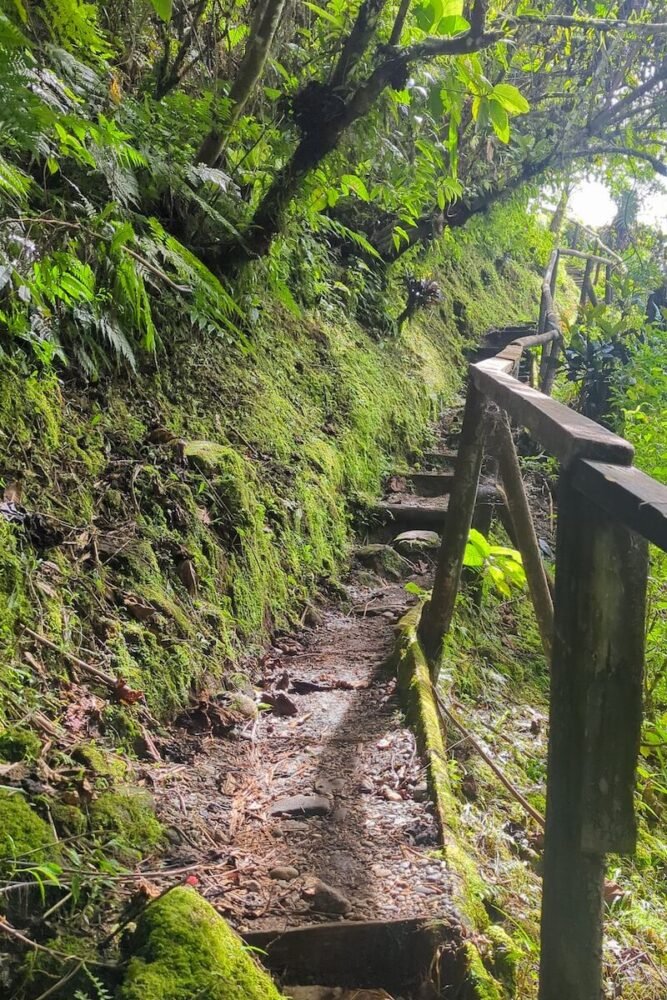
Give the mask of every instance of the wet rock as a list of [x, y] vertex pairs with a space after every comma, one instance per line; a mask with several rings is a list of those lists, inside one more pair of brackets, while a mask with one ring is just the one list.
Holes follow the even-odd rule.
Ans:
[[312, 879], [304, 890], [303, 895], [309, 901], [311, 908], [319, 912], [335, 915], [346, 915], [353, 906], [345, 895], [338, 890], [328, 885], [319, 879]]
[[411, 555], [437, 549], [440, 544], [440, 537], [436, 532], [427, 530], [411, 530], [402, 533], [393, 540], [392, 545], [398, 552], [404, 555]]
[[290, 866], [278, 866], [269, 870], [268, 874], [271, 879], [283, 881], [291, 881], [299, 877], [298, 869]]
[[274, 802], [269, 811], [270, 816], [285, 815], [295, 817], [322, 816], [330, 814], [332, 804], [330, 799], [321, 795], [297, 795], [280, 798]]

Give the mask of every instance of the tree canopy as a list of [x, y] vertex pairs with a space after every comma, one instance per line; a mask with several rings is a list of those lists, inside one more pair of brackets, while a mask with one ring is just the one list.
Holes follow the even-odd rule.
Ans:
[[540, 4], [450, 0], [343, 2], [139, 0], [120, 5], [63, 0], [3, 0], [0, 16], [0, 93], [4, 113], [0, 150], [0, 319], [11, 337], [27, 341], [43, 360], [74, 346], [83, 364], [94, 370], [109, 345], [132, 362], [137, 348], [155, 349], [155, 293], [183, 299], [193, 323], [242, 341], [242, 316], [227, 279], [250, 259], [275, 254], [275, 242], [294, 224], [336, 239], [367, 259], [390, 262], [543, 177], [561, 177], [581, 163], [647, 177], [667, 174], [667, 23], [660, 0]]

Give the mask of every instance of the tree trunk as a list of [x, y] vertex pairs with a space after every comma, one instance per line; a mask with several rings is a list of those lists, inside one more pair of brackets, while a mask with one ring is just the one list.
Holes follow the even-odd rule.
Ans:
[[248, 40], [238, 74], [231, 89], [230, 98], [232, 102], [231, 117], [222, 128], [214, 127], [204, 139], [197, 154], [196, 162], [202, 162], [210, 166], [214, 165], [222, 153], [229, 133], [241, 115], [262, 73], [272, 46], [274, 37], [285, 7], [286, 0], [261, 0], [254, 15]]

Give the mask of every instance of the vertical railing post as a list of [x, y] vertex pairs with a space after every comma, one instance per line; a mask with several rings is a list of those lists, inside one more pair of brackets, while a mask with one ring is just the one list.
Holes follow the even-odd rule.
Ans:
[[519, 462], [508, 421], [505, 413], [500, 413], [494, 427], [493, 440], [498, 457], [499, 468], [518, 545], [522, 558], [530, 594], [534, 608], [542, 642], [547, 658], [551, 655], [553, 632], [553, 604], [532, 518], [530, 507], [523, 483]]
[[640, 733], [647, 554], [646, 543], [573, 488], [570, 472], [563, 472], [559, 489], [554, 637], [552, 659], [539, 1000], [600, 1000], [604, 863], [606, 853], [632, 851], [635, 833], [632, 797]]
[[432, 667], [433, 674], [437, 677], [438, 661], [444, 638], [450, 626], [459, 587], [464, 555], [474, 512], [486, 434], [485, 399], [470, 380], [468, 387], [455, 470], [455, 477], [446, 514], [442, 539], [439, 551], [431, 597], [423, 609], [419, 627], [419, 637]]

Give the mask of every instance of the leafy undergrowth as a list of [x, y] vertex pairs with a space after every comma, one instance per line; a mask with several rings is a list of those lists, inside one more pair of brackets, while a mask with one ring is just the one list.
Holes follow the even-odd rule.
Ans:
[[[505, 600], [488, 592], [480, 611], [466, 596], [460, 599], [448, 646], [441, 683], [462, 722], [534, 808], [544, 816], [548, 709], [548, 674], [530, 604], [525, 594]], [[538, 824], [506, 790], [462, 734], [451, 726], [448, 734], [452, 783], [460, 798], [460, 835], [463, 847], [473, 859], [484, 881], [477, 887], [490, 921], [489, 931], [499, 924], [511, 935], [519, 950], [515, 994], [525, 1000], [537, 996], [541, 881], [542, 833]], [[667, 932], [665, 882], [667, 846], [661, 833], [661, 815], [654, 796], [648, 803], [643, 796], [647, 783], [640, 780], [637, 807], [640, 820], [639, 846], [635, 858], [610, 857], [605, 889], [605, 1000], [658, 1000], [664, 996], [667, 983]]]

